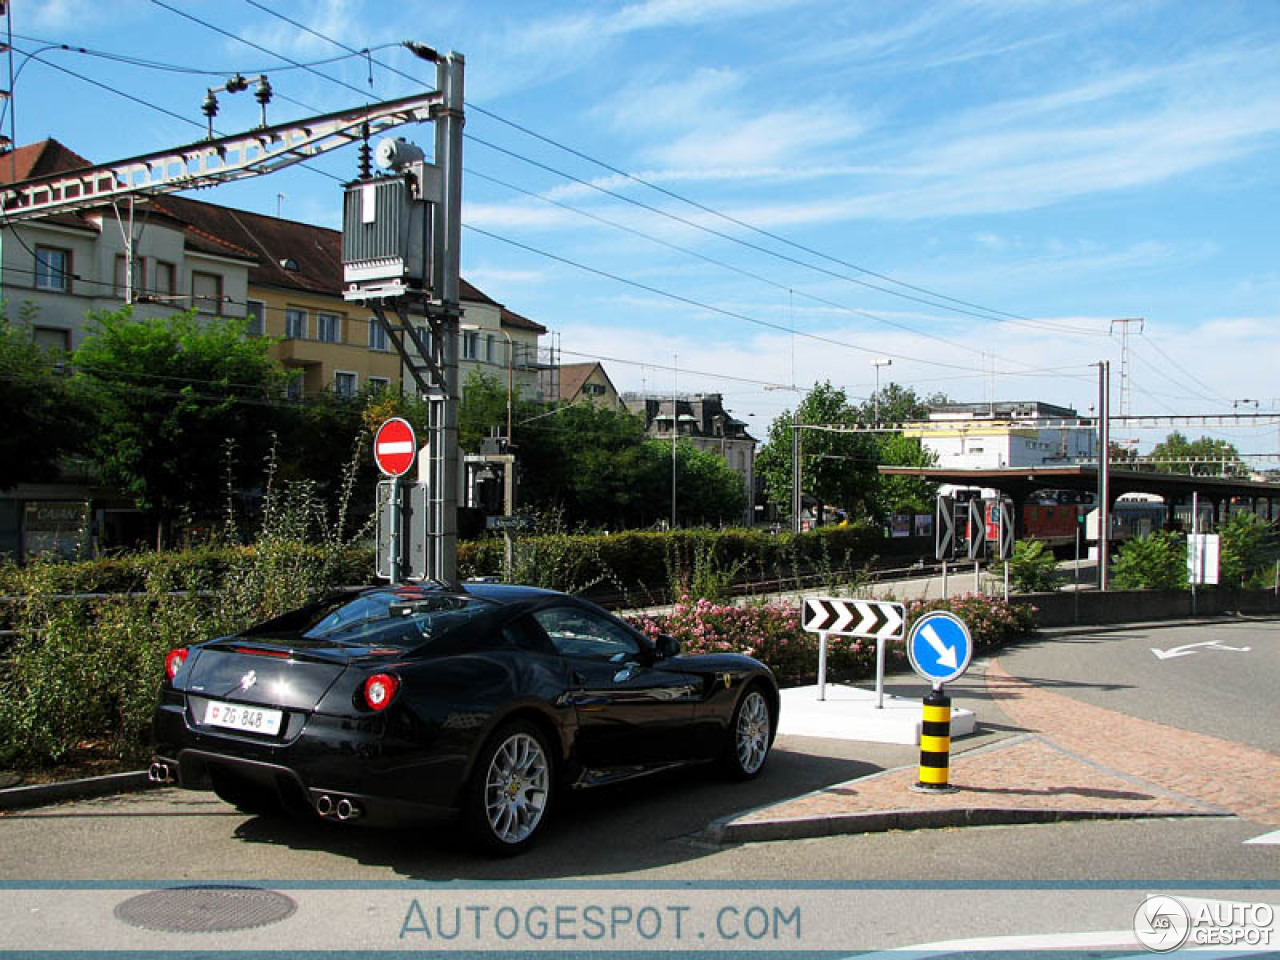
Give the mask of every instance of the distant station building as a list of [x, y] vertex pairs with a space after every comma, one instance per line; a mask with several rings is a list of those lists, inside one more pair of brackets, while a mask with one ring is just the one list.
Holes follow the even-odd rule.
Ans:
[[938, 468], [956, 470], [978, 470], [1058, 464], [1067, 465], [1095, 461], [1097, 457], [1097, 428], [1095, 419], [1082, 417], [1073, 409], [1036, 401], [1002, 401], [991, 403], [947, 403], [930, 407], [928, 421], [907, 424], [903, 431], [906, 436], [918, 438], [924, 448], [936, 455]]

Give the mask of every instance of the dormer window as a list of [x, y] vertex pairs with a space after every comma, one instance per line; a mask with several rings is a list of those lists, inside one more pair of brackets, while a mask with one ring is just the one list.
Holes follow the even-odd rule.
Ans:
[[295, 272], [299, 272], [299, 267], [297, 261], [288, 257], [279, 259], [279, 266], [286, 271]]

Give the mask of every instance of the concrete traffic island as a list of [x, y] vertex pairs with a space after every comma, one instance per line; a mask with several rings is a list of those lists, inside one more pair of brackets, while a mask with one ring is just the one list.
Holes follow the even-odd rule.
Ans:
[[931, 794], [911, 791], [920, 770], [912, 764], [837, 784], [788, 800], [723, 818], [709, 825], [705, 836], [714, 842], [731, 843], [908, 829], [1047, 822], [1074, 819], [1116, 819], [1150, 817], [1238, 816], [1262, 824], [1280, 826], [1280, 795], [1273, 787], [1280, 779], [1280, 756], [1265, 750], [1131, 716], [1071, 698], [1005, 672], [996, 660], [986, 670], [985, 691], [1014, 733], [996, 742], [950, 755], [950, 782], [955, 792]]
[[[877, 708], [877, 697], [875, 691], [844, 685], [826, 684], [825, 699], [819, 700], [819, 687], [815, 685], [781, 689], [781, 714], [778, 734], [863, 741], [914, 746], [919, 744], [922, 720], [921, 700], [884, 694], [882, 708]], [[969, 709], [953, 708], [951, 737], [962, 737], [974, 732], [978, 717]]]

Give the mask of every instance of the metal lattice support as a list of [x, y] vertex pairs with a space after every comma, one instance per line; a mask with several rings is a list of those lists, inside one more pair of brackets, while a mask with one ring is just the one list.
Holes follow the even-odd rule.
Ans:
[[171, 150], [147, 154], [114, 163], [20, 181], [0, 190], [0, 202], [5, 220], [11, 222], [99, 206], [118, 198], [143, 194], [157, 195], [232, 182], [279, 170], [362, 140], [366, 129], [373, 135], [407, 123], [427, 121], [444, 98], [439, 91], [431, 92], [264, 128], [247, 133], [202, 141]]

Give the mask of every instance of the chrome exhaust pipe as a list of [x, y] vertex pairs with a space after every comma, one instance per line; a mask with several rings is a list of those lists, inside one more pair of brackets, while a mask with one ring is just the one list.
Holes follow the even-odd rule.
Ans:
[[148, 769], [148, 778], [151, 782], [160, 783], [169, 783], [172, 779], [171, 773], [167, 764], [158, 762], [153, 762]]
[[333, 802], [331, 797], [327, 795], [320, 795], [315, 802], [315, 809], [318, 815], [322, 817], [328, 817], [333, 811]]
[[337, 818], [341, 821], [346, 821], [356, 819], [361, 816], [362, 812], [358, 805], [349, 799], [344, 797], [338, 801], [336, 812]]

